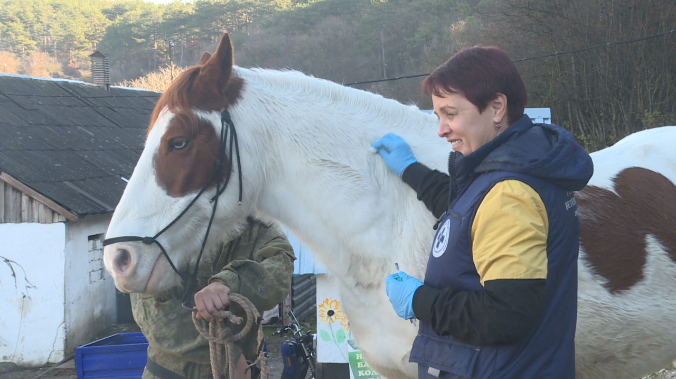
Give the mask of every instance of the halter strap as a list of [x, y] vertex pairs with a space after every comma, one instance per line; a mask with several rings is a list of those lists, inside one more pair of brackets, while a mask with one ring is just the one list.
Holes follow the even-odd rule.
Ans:
[[[183, 280], [187, 280], [185, 292], [181, 300], [181, 305], [185, 308], [194, 312], [197, 310], [186, 305], [189, 300], [188, 298], [197, 285], [197, 276], [199, 264], [203, 254], [217, 208], [218, 200], [220, 196], [225, 190], [231, 178], [231, 170], [228, 171], [222, 187], [221, 186], [221, 179], [223, 164], [228, 136], [230, 137], [230, 146], [228, 158], [232, 168], [233, 149], [236, 153], [239, 181], [239, 199], [238, 204], [241, 205], [242, 201], [242, 175], [240, 155], [237, 135], [235, 127], [230, 115], [226, 107], [221, 113], [221, 120], [222, 126], [220, 135], [218, 157], [215, 162], [215, 169], [208, 181], [177, 217], [152, 237], [128, 236], [123, 236], [110, 238], [103, 241], [104, 246], [120, 242], [131, 242], [140, 241], [147, 245], [156, 244], [160, 249], [163, 254], [176, 274], [180, 276]], [[212, 183], [216, 178], [216, 193], [210, 200], [213, 204], [211, 215], [192, 274], [188, 271], [179, 271], [157, 238], [177, 222], [199, 198]]]

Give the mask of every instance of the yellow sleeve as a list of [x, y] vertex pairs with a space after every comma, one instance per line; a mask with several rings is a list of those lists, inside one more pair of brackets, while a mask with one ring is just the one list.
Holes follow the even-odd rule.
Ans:
[[504, 279], [547, 279], [547, 253], [548, 220], [546, 208], [539, 194], [528, 185], [516, 180], [505, 180], [495, 185], [487, 194], [478, 209], [471, 230], [474, 262], [482, 284], [487, 280]]

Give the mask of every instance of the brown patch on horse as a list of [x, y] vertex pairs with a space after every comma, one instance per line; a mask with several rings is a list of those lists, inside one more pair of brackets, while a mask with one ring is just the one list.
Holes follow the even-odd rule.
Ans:
[[[244, 83], [243, 79], [231, 76], [234, 62], [232, 55], [232, 47], [228, 34], [225, 33], [214, 55], [205, 53], [200, 61], [205, 63], [187, 69], [172, 82], [169, 88], [159, 99], [152, 116], [150, 130], [165, 107], [169, 109], [174, 115], [160, 141], [160, 146], [153, 159], [157, 182], [171, 197], [181, 197], [201, 189], [208, 181], [215, 169], [215, 162], [218, 153], [219, 139], [213, 126], [208, 122], [194, 115], [193, 109], [208, 111], [220, 111], [229, 105], [235, 104], [239, 97]], [[223, 163], [224, 170], [231, 171], [230, 164], [227, 160]], [[188, 144], [182, 149], [174, 148], [184, 142]]]
[[[200, 190], [208, 181], [215, 170], [215, 162], [218, 156], [219, 139], [213, 126], [207, 121], [200, 118], [191, 117], [184, 114], [178, 114], [171, 121], [165, 134], [162, 139], [160, 146], [153, 159], [157, 182], [171, 197], [182, 197], [190, 193]], [[183, 143], [187, 143], [185, 148], [178, 150], [171, 147]]]
[[644, 278], [643, 270], [647, 259], [646, 235], [650, 234], [655, 237], [666, 250], [671, 259], [676, 262], [676, 186], [668, 179], [659, 173], [639, 167], [632, 167], [622, 171], [613, 180], [615, 193], [599, 187], [589, 186], [576, 194], [581, 226], [580, 231], [580, 244], [587, 254], [587, 259], [593, 271], [607, 280], [605, 286], [612, 294], [627, 290]]
[[244, 84], [244, 79], [231, 76], [234, 63], [232, 52], [232, 46], [228, 34], [224, 33], [218, 48], [214, 54], [205, 53], [199, 61], [205, 60], [204, 64], [199, 64], [184, 71], [172, 82], [167, 90], [162, 94], [157, 103], [152, 114], [148, 131], [149, 133], [163, 109], [167, 108], [174, 114], [183, 113], [194, 119], [192, 108], [207, 111], [220, 111], [228, 105], [234, 105], [239, 98]]

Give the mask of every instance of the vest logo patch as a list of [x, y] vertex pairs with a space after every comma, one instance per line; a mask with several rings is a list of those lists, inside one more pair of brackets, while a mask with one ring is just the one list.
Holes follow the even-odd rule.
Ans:
[[446, 219], [444, 223], [440, 227], [434, 242], [432, 253], [433, 257], [438, 258], [444, 254], [447, 248], [450, 234], [450, 219]]

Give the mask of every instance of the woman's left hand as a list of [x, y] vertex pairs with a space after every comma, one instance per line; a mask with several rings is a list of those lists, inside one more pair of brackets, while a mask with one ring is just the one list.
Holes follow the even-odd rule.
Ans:
[[413, 310], [412, 303], [415, 292], [423, 283], [416, 278], [410, 276], [402, 271], [397, 272], [386, 277], [386, 291], [390, 301], [397, 315], [405, 319], [412, 319], [416, 317]]

